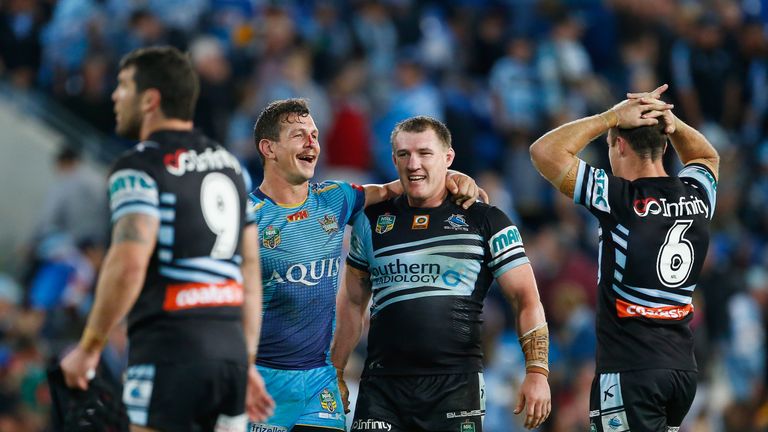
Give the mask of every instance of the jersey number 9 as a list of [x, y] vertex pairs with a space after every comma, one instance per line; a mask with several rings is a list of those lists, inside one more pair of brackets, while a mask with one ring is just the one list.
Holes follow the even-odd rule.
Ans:
[[240, 203], [238, 191], [233, 181], [226, 175], [214, 172], [204, 176], [201, 187], [201, 201], [202, 213], [208, 227], [217, 237], [209, 256], [215, 259], [231, 259], [238, 245], [240, 225]]

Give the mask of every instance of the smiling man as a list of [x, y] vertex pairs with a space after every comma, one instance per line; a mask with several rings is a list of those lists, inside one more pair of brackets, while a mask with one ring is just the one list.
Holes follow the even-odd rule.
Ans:
[[361, 335], [363, 317], [372, 295], [368, 354], [359, 391], [352, 431], [481, 431], [485, 404], [480, 330], [483, 301], [493, 280], [497, 280], [506, 296], [517, 306], [517, 323], [526, 360], [526, 376], [519, 392], [516, 413], [525, 412], [525, 427], [537, 427], [548, 417], [551, 408], [548, 381], [548, 331], [535, 280], [517, 228], [499, 208], [479, 203], [466, 210], [449, 200], [445, 185], [445, 175], [454, 158], [450, 133], [443, 123], [429, 117], [414, 117], [398, 124], [391, 135], [393, 158], [405, 193], [369, 207], [355, 219], [344, 284], [337, 301], [337, 330], [332, 349], [333, 365], [342, 370]]
[[[264, 297], [264, 321], [256, 364], [276, 402], [275, 414], [263, 423], [252, 425], [251, 430], [268, 430], [304, 432], [314, 431], [345, 430], [345, 419], [335, 371], [329, 360], [330, 343], [334, 329], [336, 294], [339, 281], [344, 227], [364, 206], [379, 202], [403, 192], [399, 181], [381, 185], [356, 186], [342, 181], [311, 182], [320, 153], [319, 133], [305, 100], [289, 99], [272, 102], [259, 116], [254, 129], [254, 138], [264, 166], [264, 180], [251, 197], [260, 233], [259, 238], [263, 271]], [[467, 207], [475, 201], [478, 191], [472, 179], [457, 173], [447, 178], [443, 172], [442, 188]]]

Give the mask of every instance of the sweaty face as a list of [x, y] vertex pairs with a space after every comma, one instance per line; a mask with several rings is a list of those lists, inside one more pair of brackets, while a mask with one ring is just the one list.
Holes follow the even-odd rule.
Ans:
[[394, 139], [393, 158], [402, 184], [410, 205], [418, 207], [435, 207], [440, 205], [447, 194], [445, 182], [447, 171], [453, 160], [454, 156], [453, 149], [447, 148], [439, 139], [433, 129], [428, 129], [422, 132], [415, 133], [409, 132], [399, 132]]
[[315, 169], [320, 152], [318, 137], [319, 132], [311, 115], [301, 116], [293, 113], [281, 120], [280, 140], [272, 144], [278, 169], [284, 174], [290, 183], [298, 185], [311, 179], [314, 175]]
[[134, 79], [135, 67], [129, 67], [120, 71], [118, 75], [118, 84], [111, 96], [114, 104], [114, 112], [116, 116], [116, 133], [120, 136], [131, 139], [139, 139], [142, 121], [142, 116], [139, 98], [136, 92], [136, 87]]

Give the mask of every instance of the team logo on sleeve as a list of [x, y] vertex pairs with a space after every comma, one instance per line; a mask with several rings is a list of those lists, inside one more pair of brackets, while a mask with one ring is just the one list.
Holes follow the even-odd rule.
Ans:
[[396, 219], [396, 216], [388, 214], [378, 216], [375, 231], [378, 234], [383, 234], [388, 232], [392, 230]]
[[320, 396], [320, 401], [321, 407], [327, 411], [332, 413], [336, 411], [337, 407], [337, 403], [332, 393], [326, 388], [321, 392]]
[[460, 432], [475, 432], [476, 430], [475, 423], [469, 420], [462, 422], [460, 428]]
[[413, 218], [411, 230], [412, 229], [414, 230], [427, 229], [429, 225], [429, 215], [415, 215]]
[[464, 215], [460, 214], [452, 214], [449, 218], [444, 221], [448, 224], [444, 226], [444, 229], [450, 229], [460, 231], [468, 231], [469, 229]]
[[262, 233], [262, 243], [265, 248], [269, 249], [273, 249], [277, 247], [281, 243], [281, 239], [280, 230], [271, 225], [266, 227]]
[[322, 228], [326, 233], [330, 235], [339, 231], [339, 227], [336, 216], [328, 214], [319, 219], [318, 220]]

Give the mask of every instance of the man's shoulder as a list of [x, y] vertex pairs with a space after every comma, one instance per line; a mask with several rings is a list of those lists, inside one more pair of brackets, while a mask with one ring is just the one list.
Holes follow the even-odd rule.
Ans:
[[159, 157], [160, 153], [159, 145], [152, 141], [142, 141], [123, 152], [113, 164], [112, 172], [120, 169], [133, 167], [138, 168], [142, 167], [146, 168], [153, 166], [162, 162], [162, 158]]

